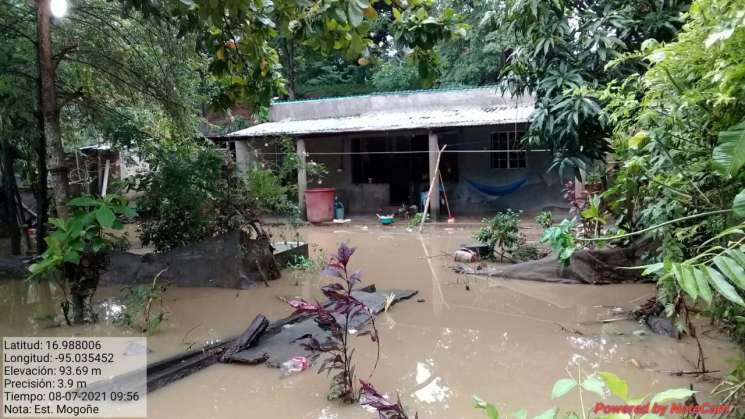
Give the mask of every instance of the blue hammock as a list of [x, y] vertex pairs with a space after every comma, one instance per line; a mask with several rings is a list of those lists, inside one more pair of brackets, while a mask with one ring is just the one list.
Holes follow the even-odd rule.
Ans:
[[511, 183], [503, 185], [492, 186], [476, 182], [467, 178], [464, 178], [465, 181], [478, 191], [489, 196], [505, 196], [513, 193], [520, 189], [528, 180], [528, 175]]

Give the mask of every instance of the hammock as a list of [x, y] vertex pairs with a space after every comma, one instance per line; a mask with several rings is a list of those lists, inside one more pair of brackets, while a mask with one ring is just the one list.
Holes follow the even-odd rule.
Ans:
[[505, 196], [513, 193], [521, 188], [528, 180], [528, 176], [525, 176], [511, 183], [503, 185], [492, 186], [476, 182], [467, 178], [464, 178], [465, 181], [478, 191], [489, 196]]

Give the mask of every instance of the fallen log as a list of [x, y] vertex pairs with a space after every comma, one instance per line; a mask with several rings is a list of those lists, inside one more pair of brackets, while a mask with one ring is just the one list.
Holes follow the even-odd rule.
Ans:
[[558, 283], [581, 284], [603, 284], [635, 282], [641, 280], [641, 270], [632, 268], [640, 266], [642, 255], [651, 248], [653, 242], [648, 239], [643, 239], [623, 248], [583, 249], [575, 251], [571, 258], [569, 267], [563, 268], [553, 254], [541, 259], [509, 265], [503, 265], [494, 267], [457, 265], [452, 268], [457, 273], [472, 275], [480, 275], [510, 279], [516, 279]]

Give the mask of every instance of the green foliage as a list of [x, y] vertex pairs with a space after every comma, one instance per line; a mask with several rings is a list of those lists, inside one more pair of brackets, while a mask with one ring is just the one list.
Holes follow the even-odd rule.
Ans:
[[577, 247], [574, 237], [573, 231], [576, 225], [576, 220], [565, 219], [557, 226], [553, 226], [546, 229], [540, 239], [540, 243], [547, 243], [556, 254], [559, 261], [564, 268], [570, 266], [571, 257]]
[[[163, 295], [165, 288], [158, 285], [157, 280], [159, 275], [154, 278], [151, 285], [142, 285], [125, 287], [122, 291], [122, 300], [123, 310], [115, 320], [115, 323], [123, 327], [131, 328], [147, 334], [153, 334], [162, 323], [166, 316], [166, 312], [162, 308]], [[156, 301], [160, 308], [155, 311], [153, 305]]]
[[[731, 325], [734, 319], [729, 313], [741, 312], [743, 276], [740, 261], [743, 232], [740, 218], [745, 180], [743, 149], [745, 110], [745, 65], [745, 31], [742, 26], [741, 5], [722, 0], [699, 0], [692, 3], [681, 31], [674, 42], [662, 43], [651, 40], [642, 43], [639, 54], [620, 57], [612, 65], [643, 59], [648, 69], [645, 73], [610, 83], [602, 95], [607, 104], [606, 115], [613, 128], [612, 141], [617, 159], [624, 162], [612, 180], [608, 198], [620, 198], [610, 209], [624, 229], [650, 229], [649, 235], [663, 245], [649, 257], [652, 263], [645, 272], [658, 277], [658, 298], [671, 316], [686, 315], [679, 310], [686, 305], [682, 295], [713, 306], [712, 313]], [[735, 325], [729, 330], [740, 331]]]
[[601, 100], [591, 89], [615, 79], [639, 72], [645, 65], [639, 58], [608, 67], [610, 60], [624, 53], [637, 50], [642, 41], [650, 38], [665, 42], [675, 35], [678, 24], [678, 15], [687, 5], [686, 1], [659, 2], [647, 0], [626, 1], [608, 0], [589, 3], [579, 0], [541, 1], [537, 0], [513, 0], [508, 3], [505, 20], [510, 32], [515, 34], [515, 47], [502, 73], [507, 87], [513, 94], [533, 93], [538, 97], [527, 140], [531, 145], [547, 147], [554, 151], [561, 169], [573, 166], [582, 168], [586, 162], [602, 158], [609, 149], [605, 120], [601, 116]]
[[[410, 230], [418, 229], [420, 225], [422, 222], [423, 213], [418, 212], [409, 220], [408, 227]], [[429, 219], [429, 214], [427, 214], [427, 219]]]
[[[317, 8], [305, 3], [283, 0], [269, 4], [256, 0], [217, 1], [209, 0], [169, 1], [164, 5], [159, 1], [128, 1], [147, 15], [177, 21], [182, 33], [194, 33], [198, 38], [198, 45], [210, 56], [209, 70], [221, 89], [213, 102], [216, 106], [225, 107], [240, 100], [253, 108], [267, 105], [271, 98], [286, 91], [278, 47], [281, 43], [297, 45], [326, 54], [337, 52], [347, 60], [367, 60], [373, 43], [371, 30], [378, 16], [376, 8], [377, 0], [365, 0], [345, 2], [331, 2]], [[426, 80], [432, 71], [429, 60], [424, 59], [436, 42], [453, 35], [458, 19], [450, 9], [437, 10], [432, 2], [424, 0], [391, 3], [394, 19], [391, 32], [397, 44], [410, 49]]]
[[50, 220], [54, 230], [46, 239], [47, 249], [41, 256], [41, 260], [29, 266], [30, 279], [39, 279], [53, 277], [58, 277], [63, 274], [65, 265], [78, 265], [85, 254], [99, 255], [107, 253], [122, 245], [121, 239], [109, 231], [123, 228], [121, 217], [134, 217], [137, 213], [127, 206], [127, 200], [117, 195], [109, 195], [104, 198], [97, 198], [90, 196], [83, 196], [75, 198], [69, 201], [68, 205], [73, 211], [71, 216], [66, 219], [55, 218]]
[[167, 143], [158, 145], [150, 149], [147, 158], [151, 171], [134, 179], [130, 187], [144, 193], [138, 201], [138, 206], [144, 218], [140, 226], [140, 238], [145, 245], [153, 245], [158, 252], [179, 247], [222, 233], [239, 229], [257, 222], [257, 205], [247, 188], [245, 180], [235, 174], [235, 170], [226, 164], [226, 156], [212, 145], [199, 143]]
[[741, 355], [735, 360], [735, 367], [729, 371], [722, 381], [712, 392], [720, 397], [723, 404], [730, 404], [734, 409], [731, 413], [732, 418], [743, 414], [743, 401], [745, 398], [745, 358]]
[[549, 211], [541, 211], [535, 218], [535, 222], [540, 226], [546, 229], [552, 226], [554, 222], [553, 218], [553, 214]]
[[381, 64], [372, 75], [371, 82], [374, 87], [377, 91], [392, 91], [411, 90], [419, 87], [419, 75], [416, 68], [405, 62], [388, 61]]
[[[557, 399], [565, 396], [576, 389], [578, 394], [578, 403], [574, 409], [562, 414], [556, 406], [534, 417], [534, 419], [576, 419], [580, 417], [576, 412], [582, 412], [582, 418], [589, 418], [608, 419], [616, 416], [593, 413], [593, 409], [584, 405], [583, 392], [593, 393], [600, 397], [605, 397], [606, 391], [619, 400], [620, 404], [634, 406], [661, 404], [679, 400], [685, 402], [697, 392], [683, 388], [668, 389], [655, 394], [649, 399], [649, 395], [631, 399], [628, 394], [628, 383], [611, 372], [601, 372], [588, 376], [583, 374], [579, 366], [576, 377], [570, 374], [568, 378], [562, 378], [556, 381], [552, 390], [551, 399]], [[494, 405], [474, 396], [474, 407], [483, 411], [485, 415], [491, 419], [497, 419], [501, 417], [497, 409]], [[644, 414], [625, 414], [617, 416], [629, 419], [638, 418], [652, 418], [652, 413]], [[528, 414], [526, 409], [521, 409], [509, 415], [509, 417], [526, 419]], [[590, 415], [585, 414], [589, 411]]]
[[593, 237], [598, 237], [600, 226], [608, 223], [602, 211], [600, 195], [596, 194], [591, 196], [587, 201], [586, 206], [587, 207], [580, 212], [581, 217], [591, 223], [593, 227]]
[[508, 209], [506, 212], [498, 212], [494, 217], [481, 220], [487, 225], [477, 230], [473, 235], [474, 239], [488, 246], [490, 255], [498, 254], [501, 262], [506, 255], [516, 250], [525, 241], [519, 230], [520, 213]]
[[246, 175], [248, 198], [249, 202], [255, 203], [258, 211], [265, 214], [280, 214], [292, 216], [297, 216], [298, 210], [296, 204], [289, 199], [289, 188], [283, 185], [277, 175], [271, 169], [253, 168]]
[[[673, 262], [669, 260], [648, 266], [645, 270], [645, 274], [660, 274], [660, 281], [664, 282], [668, 278], [674, 279], [676, 286], [694, 301], [700, 297], [707, 305], [711, 305], [715, 295], [719, 295], [733, 303], [745, 308], [745, 302], [742, 296], [745, 291], [745, 247], [742, 243], [745, 239], [742, 235], [745, 224], [740, 224], [719, 235], [724, 237], [741, 236], [736, 240], [731, 241], [725, 246], [712, 246], [694, 257], [682, 262]], [[714, 236], [713, 241], [718, 238]]]
[[508, 49], [514, 47], [514, 35], [503, 26], [506, 10], [504, 2], [493, 0], [474, 2], [459, 0], [452, 0], [451, 3], [454, 10], [463, 16], [464, 21], [469, 27], [467, 36], [452, 38], [440, 43], [437, 49], [440, 55], [441, 69], [441, 76], [438, 83], [442, 86], [475, 86], [496, 83], [500, 72], [506, 61]]

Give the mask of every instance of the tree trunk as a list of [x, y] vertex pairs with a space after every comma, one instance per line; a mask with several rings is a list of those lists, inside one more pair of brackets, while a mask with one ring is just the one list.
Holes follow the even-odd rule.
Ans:
[[107, 263], [107, 255], [85, 253], [82, 257], [78, 265], [69, 263], [65, 264], [64, 270], [70, 289], [70, 296], [72, 312], [72, 324], [81, 324], [95, 321], [95, 314], [92, 308], [92, 301], [98, 285], [101, 273]]
[[[46, 140], [43, 129], [43, 119], [41, 113], [37, 112], [39, 132], [39, 138], [35, 148], [36, 150], [38, 176], [35, 193], [37, 218], [36, 227], [36, 252], [40, 255], [46, 250], [47, 246], [45, 240], [47, 233], [48, 213], [49, 209], [48, 194], [48, 175], [46, 161]], [[41, 92], [39, 84], [37, 91], [40, 97]]]
[[39, 76], [40, 86], [40, 107], [43, 124], [43, 134], [46, 140], [46, 159], [47, 169], [51, 174], [51, 179], [57, 216], [65, 218], [70, 214], [66, 206], [69, 197], [68, 192], [69, 181], [67, 168], [64, 163], [64, 152], [62, 142], [59, 110], [57, 104], [55, 81], [56, 66], [52, 49], [50, 13], [50, 0], [36, 0], [37, 18], [37, 39]]
[[280, 41], [280, 47], [281, 55], [284, 59], [284, 65], [286, 69], [287, 89], [287, 97], [290, 101], [296, 99], [295, 84], [295, 48], [293, 39], [282, 38]]
[[2, 177], [5, 212], [6, 219], [2, 221], [7, 225], [10, 236], [11, 242], [11, 255], [21, 255], [20, 233], [17, 216], [17, 210], [14, 186], [15, 174], [13, 168], [13, 159], [12, 150], [8, 143], [8, 139], [1, 139], [2, 155], [2, 169], [0, 171]]

